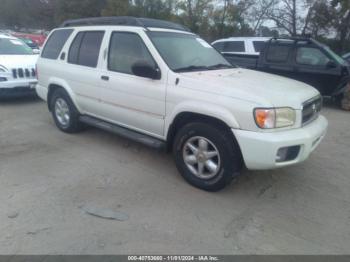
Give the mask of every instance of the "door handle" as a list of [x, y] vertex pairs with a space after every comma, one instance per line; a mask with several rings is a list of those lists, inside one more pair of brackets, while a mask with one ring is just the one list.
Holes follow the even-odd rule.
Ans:
[[109, 81], [109, 77], [107, 76], [101, 76], [101, 79], [105, 81]]

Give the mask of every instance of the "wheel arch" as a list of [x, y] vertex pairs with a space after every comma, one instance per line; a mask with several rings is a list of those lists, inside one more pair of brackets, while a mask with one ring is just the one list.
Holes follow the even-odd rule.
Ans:
[[222, 119], [209, 115], [198, 113], [188, 111], [184, 111], [178, 113], [174, 118], [168, 129], [166, 137], [167, 139], [167, 151], [170, 152], [172, 148], [175, 137], [178, 131], [184, 126], [189, 123], [196, 122], [206, 123], [220, 128], [220, 130], [224, 130], [233, 140], [235, 145], [239, 150], [242, 163], [244, 162], [240, 147], [231, 129], [232, 127], [224, 121]]
[[74, 93], [67, 83], [63, 80], [57, 79], [53, 78], [55, 79], [51, 79], [48, 89], [47, 102], [49, 111], [51, 111], [51, 100], [52, 96], [57, 89], [62, 89], [67, 93], [77, 109], [81, 112], [79, 107], [78, 106], [76, 101], [76, 97]]

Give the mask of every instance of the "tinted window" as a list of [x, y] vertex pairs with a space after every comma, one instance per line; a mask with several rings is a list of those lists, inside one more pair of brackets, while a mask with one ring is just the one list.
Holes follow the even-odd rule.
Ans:
[[79, 32], [81, 33], [78, 33], [71, 45], [69, 52], [68, 58], [68, 62], [71, 63], [78, 64], [79, 51], [81, 43], [82, 40], [85, 33], [83, 32]]
[[298, 64], [308, 65], [319, 66], [326, 66], [329, 61], [330, 63], [330, 59], [320, 50], [316, 48], [305, 47], [301, 47], [297, 49], [297, 55], [296, 60]]
[[69, 37], [73, 31], [72, 29], [60, 29], [62, 30], [57, 30], [52, 33], [48, 40], [42, 53], [41, 57], [51, 59], [57, 59], [64, 45]]
[[217, 44], [216, 42], [213, 46], [214, 48], [220, 52], [223, 52], [224, 48], [224, 42], [218, 42]]
[[291, 46], [287, 45], [271, 45], [268, 51], [267, 56], [267, 60], [271, 62], [278, 62], [276, 63], [286, 62], [288, 59], [289, 53], [291, 49]]
[[97, 66], [102, 40], [103, 40], [104, 32], [98, 31], [88, 32], [80, 32], [76, 37], [71, 45], [68, 58], [68, 62], [71, 63], [91, 67], [95, 67]]
[[227, 41], [229, 42], [225, 42], [224, 48], [223, 52], [245, 52], [245, 45], [244, 41]]
[[264, 41], [253, 41], [253, 47], [254, 45], [255, 52], [261, 52], [261, 51], [265, 45], [267, 43]]
[[111, 38], [110, 45], [108, 60], [108, 68], [113, 71], [130, 74], [133, 74], [132, 70], [132, 66], [137, 62], [145, 62], [155, 67], [157, 66], [151, 55], [147, 49], [143, 41], [137, 34], [131, 33], [117, 33], [113, 33]]

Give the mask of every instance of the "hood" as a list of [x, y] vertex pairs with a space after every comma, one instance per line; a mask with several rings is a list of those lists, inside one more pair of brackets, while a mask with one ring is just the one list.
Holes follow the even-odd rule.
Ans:
[[260, 72], [246, 69], [236, 68], [238, 69], [233, 69], [209, 71], [182, 73], [181, 86], [218, 95], [227, 96], [234, 98], [251, 102], [263, 107], [291, 107], [295, 109], [302, 109], [302, 104], [306, 101], [320, 94], [316, 89], [304, 83], [275, 75]]
[[0, 65], [3, 66], [9, 70], [13, 69], [14, 68], [34, 68], [38, 59], [38, 55], [0, 55]]

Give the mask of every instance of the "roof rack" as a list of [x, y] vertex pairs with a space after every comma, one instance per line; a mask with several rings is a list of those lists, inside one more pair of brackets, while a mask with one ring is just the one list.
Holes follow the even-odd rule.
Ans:
[[65, 21], [61, 26], [62, 27], [90, 26], [107, 25], [130, 26], [134, 26], [146, 28], [146, 29], [151, 27], [156, 28], [161, 28], [185, 31], [189, 32], [190, 30], [184, 26], [179, 24], [162, 20], [147, 18], [140, 18], [125, 16], [119, 17], [105, 17], [85, 18], [81, 19], [69, 20]]

